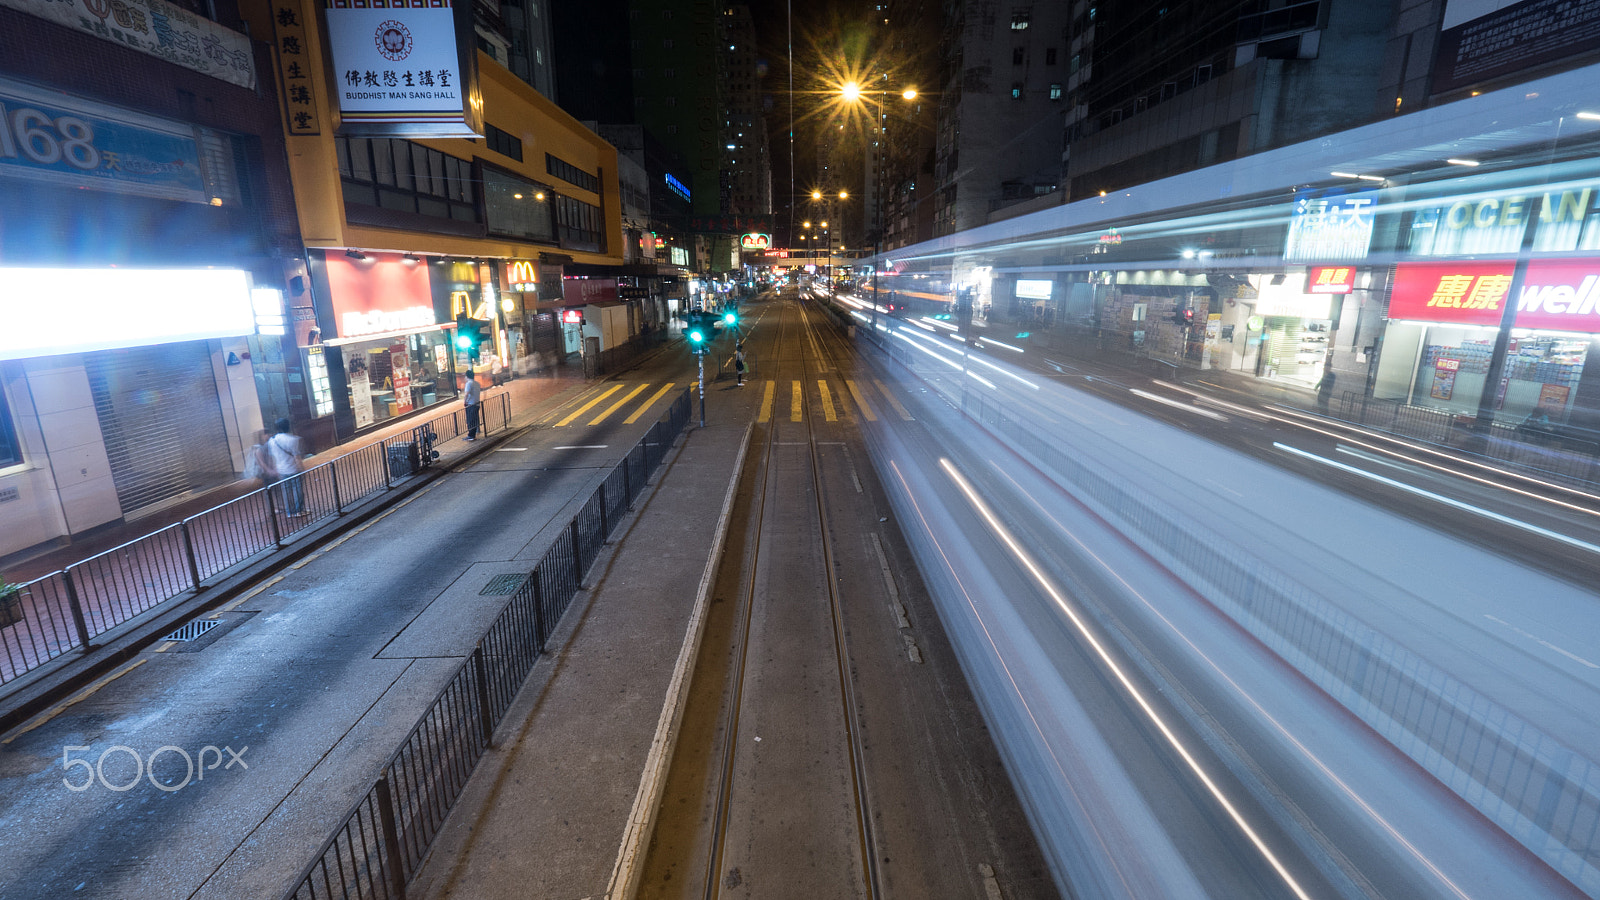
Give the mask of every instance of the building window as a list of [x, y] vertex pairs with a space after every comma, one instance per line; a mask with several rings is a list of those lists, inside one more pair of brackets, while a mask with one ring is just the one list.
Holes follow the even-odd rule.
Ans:
[[551, 154], [547, 154], [546, 158], [547, 170], [551, 176], [597, 194], [600, 190], [599, 178], [595, 175], [587, 172], [578, 167]]
[[669, 38], [662, 40], [662, 47], [665, 49], [672, 49], [674, 46], [674, 40]]
[[489, 149], [520, 162], [523, 158], [521, 140], [486, 122], [486, 144]]
[[1046, 54], [1045, 63], [1048, 65], [1055, 65], [1057, 62], [1057, 49], [1053, 47], [1046, 49]]
[[1023, 65], [1025, 60], [1025, 48], [1021, 47], [1015, 47], [1013, 53], [1013, 65]]
[[1049, 99], [1052, 101], [1059, 101], [1062, 97], [1062, 85], [1058, 83], [1052, 83], [1049, 87]]
[[336, 143], [343, 193], [346, 203], [386, 209], [464, 222], [480, 222], [480, 217], [474, 199], [471, 162], [402, 139], [338, 137]]
[[23, 460], [14, 425], [2, 383], [0, 385], [0, 468], [21, 464]]
[[603, 248], [603, 215], [599, 206], [554, 193], [554, 210], [560, 236], [560, 246], [572, 249], [598, 251]]
[[483, 171], [486, 225], [491, 234], [545, 243], [556, 243], [556, 233], [552, 208], [554, 194], [546, 186], [485, 165]]
[[1024, 10], [1013, 11], [1010, 28], [1015, 31], [1021, 31], [1029, 28], [1031, 17], [1031, 10]]
[[1021, 99], [1023, 95], [1023, 85], [1020, 83], [1013, 83], [1011, 90], [1011, 97], [1014, 99]]

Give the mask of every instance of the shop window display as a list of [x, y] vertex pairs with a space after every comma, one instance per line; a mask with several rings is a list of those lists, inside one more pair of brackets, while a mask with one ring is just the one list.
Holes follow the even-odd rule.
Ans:
[[450, 368], [449, 348], [444, 331], [416, 334], [351, 345], [345, 349], [346, 370], [350, 404], [358, 430], [453, 399], [456, 395]]

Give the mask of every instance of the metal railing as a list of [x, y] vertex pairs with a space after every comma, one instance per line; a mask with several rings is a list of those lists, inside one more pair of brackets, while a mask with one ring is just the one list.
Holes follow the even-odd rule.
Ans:
[[372, 788], [352, 807], [285, 896], [301, 900], [402, 897], [498, 727], [606, 541], [662, 462], [668, 448], [690, 419], [690, 392], [685, 389], [639, 443], [611, 471], [548, 548], [395, 753], [380, 769]]
[[962, 391], [961, 408], [995, 435], [1074, 488], [1074, 495], [1131, 534], [1142, 536], [1141, 546], [1192, 585], [1258, 639], [1558, 872], [1593, 894], [1600, 884], [1600, 766], [1369, 626], [1281, 570], [1279, 566], [1149, 492], [1086, 463], [1079, 452], [993, 400], [973, 391]]
[[[251, 492], [156, 531], [21, 585], [18, 594], [0, 600], [0, 686], [70, 651], [92, 649], [94, 638], [199, 587], [239, 565], [285, 546], [317, 523], [342, 515], [353, 504], [398, 484], [432, 464], [432, 445], [465, 433], [464, 412], [458, 408], [413, 427], [408, 433], [366, 445], [275, 484]], [[486, 433], [510, 427], [509, 394], [482, 405], [482, 428]]]

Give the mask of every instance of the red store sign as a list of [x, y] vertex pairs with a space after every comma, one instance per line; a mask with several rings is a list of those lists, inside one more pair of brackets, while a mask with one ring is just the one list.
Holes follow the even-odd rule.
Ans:
[[[1506, 262], [1403, 263], [1398, 266], [1389, 309], [1389, 318], [1498, 327], [1513, 277], [1514, 262]], [[1521, 328], [1600, 334], [1600, 260], [1549, 260], [1531, 262], [1518, 301], [1515, 325]]]
[[325, 262], [331, 305], [335, 318], [338, 337], [343, 338], [402, 331], [435, 325], [436, 319], [427, 265], [403, 259], [402, 254], [367, 252], [363, 260], [355, 261], [336, 251], [328, 251]]
[[1348, 294], [1353, 291], [1356, 269], [1352, 267], [1312, 267], [1308, 276], [1306, 292], [1314, 294]]

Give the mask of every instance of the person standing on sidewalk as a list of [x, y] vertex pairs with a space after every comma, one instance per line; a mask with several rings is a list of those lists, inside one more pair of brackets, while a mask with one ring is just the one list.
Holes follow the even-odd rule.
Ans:
[[481, 388], [472, 370], [468, 369], [466, 373], [463, 393], [467, 427], [466, 441], [475, 441], [477, 432], [479, 428], [481, 407]]
[[734, 362], [734, 366], [737, 378], [736, 386], [743, 386], [747, 366], [743, 347], [743, 342], [739, 341], [736, 345], [736, 350]]
[[303, 470], [301, 447], [301, 439], [292, 433], [288, 418], [279, 418], [275, 424], [276, 432], [268, 442], [267, 446], [272, 463], [272, 468], [278, 478], [279, 494], [286, 516], [297, 517], [305, 515], [304, 500], [304, 489], [300, 475]]

